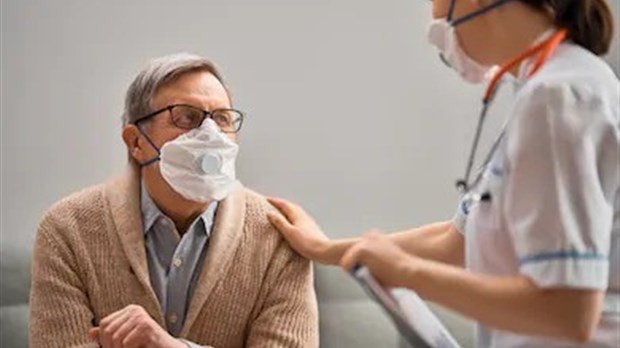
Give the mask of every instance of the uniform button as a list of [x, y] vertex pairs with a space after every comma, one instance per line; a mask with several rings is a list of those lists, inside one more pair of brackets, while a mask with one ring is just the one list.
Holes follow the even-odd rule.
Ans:
[[171, 324], [175, 324], [177, 322], [178, 318], [176, 314], [173, 313], [168, 315], [168, 320]]
[[173, 261], [173, 266], [178, 268], [179, 267], [182, 265], [182, 260], [179, 258], [175, 258]]

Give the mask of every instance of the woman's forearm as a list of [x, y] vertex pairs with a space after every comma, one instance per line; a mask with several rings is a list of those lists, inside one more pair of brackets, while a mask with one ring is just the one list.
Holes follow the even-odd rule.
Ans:
[[348, 249], [356, 243], [360, 239], [356, 238], [349, 238], [345, 239], [337, 239], [331, 240], [325, 243], [320, 253], [321, 257], [317, 260], [321, 263], [328, 265], [337, 265], [342, 257]]
[[389, 238], [409, 254], [415, 255], [422, 258], [456, 266], [463, 267], [464, 263], [464, 245], [465, 241], [463, 236], [456, 228], [451, 221], [447, 221], [427, 225], [410, 230], [391, 234]]
[[[464, 257], [464, 241], [463, 237], [453, 226], [451, 222], [440, 222], [405, 231], [390, 234], [388, 237], [408, 253], [439, 262], [446, 263], [457, 266], [462, 266]], [[326, 264], [337, 265], [345, 252], [359, 240], [358, 238], [347, 238], [349, 239], [332, 240], [326, 244], [322, 253], [323, 255], [320, 261]]]
[[603, 296], [602, 292], [585, 290], [557, 289], [544, 290], [539, 288], [527, 278], [523, 276], [500, 278], [471, 273], [462, 269], [426, 260], [418, 260], [410, 263], [406, 270], [408, 287], [415, 290], [424, 298], [447, 307], [486, 325], [499, 329], [527, 335], [540, 335], [585, 342], [593, 333], [599, 320]]

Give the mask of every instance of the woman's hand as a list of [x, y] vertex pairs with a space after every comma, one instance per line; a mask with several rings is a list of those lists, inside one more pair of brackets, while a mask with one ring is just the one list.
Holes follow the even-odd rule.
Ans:
[[268, 217], [271, 223], [276, 227], [291, 246], [296, 251], [305, 258], [323, 263], [329, 263], [328, 251], [330, 243], [329, 239], [322, 231], [310, 215], [304, 211], [301, 207], [285, 200], [274, 198], [268, 198], [269, 202], [280, 211], [282, 215], [272, 212], [268, 213]]
[[375, 230], [364, 235], [358, 242], [348, 249], [340, 261], [340, 265], [345, 271], [349, 272], [357, 265], [365, 266], [377, 280], [381, 285], [389, 287], [411, 287], [411, 276], [417, 265], [425, 261], [407, 253], [385, 235], [380, 234]]

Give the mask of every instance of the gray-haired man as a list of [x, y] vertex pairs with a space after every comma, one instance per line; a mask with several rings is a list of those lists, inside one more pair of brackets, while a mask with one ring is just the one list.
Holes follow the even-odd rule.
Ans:
[[122, 136], [131, 158], [126, 173], [105, 183], [74, 194], [55, 204], [45, 215], [38, 231], [34, 255], [31, 300], [30, 342], [32, 347], [198, 347], [318, 347], [317, 311], [310, 264], [292, 251], [268, 222], [266, 215], [269, 207], [264, 198], [242, 187], [235, 177], [234, 164], [238, 148], [236, 136], [243, 122], [243, 113], [232, 108], [230, 96], [214, 66], [207, 59], [187, 54], [179, 54], [153, 60], [136, 78], [127, 92]]

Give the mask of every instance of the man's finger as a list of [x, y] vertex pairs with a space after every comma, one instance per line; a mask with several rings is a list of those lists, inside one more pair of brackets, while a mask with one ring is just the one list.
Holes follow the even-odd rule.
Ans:
[[112, 341], [115, 347], [117, 347], [113, 340], [114, 335], [121, 326], [129, 319], [132, 311], [126, 310], [118, 316], [114, 318], [114, 321], [113, 321], [105, 327], [102, 327], [104, 335], [106, 339]]
[[137, 317], [133, 316], [135, 317], [130, 317], [123, 322], [121, 324], [114, 332], [112, 336], [112, 339], [115, 346], [126, 348], [123, 342], [124, 342], [127, 335], [137, 327]]
[[108, 325], [113, 321], [119, 316], [123, 314], [126, 310], [126, 307], [110, 314], [104, 318], [99, 322], [99, 327], [104, 327]]
[[89, 328], [88, 336], [93, 340], [97, 340], [99, 336], [100, 330], [100, 328], [99, 327], [95, 327], [90, 329]]
[[121, 325], [130, 319], [131, 319], [132, 315], [131, 311], [125, 311], [120, 315], [115, 318], [106, 328], [106, 330], [110, 330], [112, 333], [116, 332]]
[[127, 334], [124, 338], [122, 342], [123, 348], [137, 348], [141, 347], [146, 344], [145, 339], [143, 334], [140, 330], [140, 326], [134, 326]]

